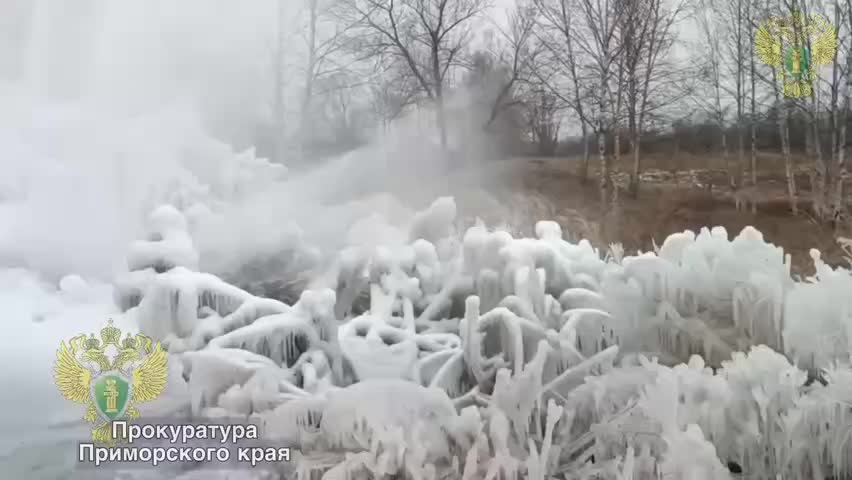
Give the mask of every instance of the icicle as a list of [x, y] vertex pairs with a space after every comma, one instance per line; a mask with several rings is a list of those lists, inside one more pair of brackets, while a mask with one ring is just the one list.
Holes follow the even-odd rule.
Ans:
[[481, 385], [485, 379], [484, 371], [481, 365], [481, 336], [479, 330], [479, 298], [475, 296], [471, 296], [466, 299], [465, 318], [464, 322], [465, 328], [463, 337], [464, 347], [464, 358], [472, 376], [476, 379], [477, 384]]

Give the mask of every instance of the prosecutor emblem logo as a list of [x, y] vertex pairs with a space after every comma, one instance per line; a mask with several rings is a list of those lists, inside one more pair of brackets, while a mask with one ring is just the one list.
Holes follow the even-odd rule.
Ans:
[[778, 81], [783, 87], [783, 92], [785, 97], [800, 98], [810, 96], [813, 91], [813, 84], [817, 79], [817, 69], [832, 62], [837, 49], [837, 33], [834, 27], [823, 17], [819, 15], [804, 16], [800, 11], [784, 17], [773, 17], [767, 20], [760, 26], [755, 35], [755, 53], [762, 62], [774, 68]]
[[153, 342], [151, 338], [140, 334], [134, 335], [128, 334], [121, 340], [121, 330], [115, 327], [111, 319], [100, 332], [100, 338], [83, 334], [62, 342], [57, 352], [54, 371], [56, 384], [62, 396], [68, 400], [85, 405], [84, 421], [93, 424], [92, 437], [94, 441], [112, 444], [118, 439], [112, 437], [112, 421], [139, 418], [139, 413], [136, 404], [153, 400], [160, 396], [165, 387], [167, 372], [167, 354], [158, 342]]

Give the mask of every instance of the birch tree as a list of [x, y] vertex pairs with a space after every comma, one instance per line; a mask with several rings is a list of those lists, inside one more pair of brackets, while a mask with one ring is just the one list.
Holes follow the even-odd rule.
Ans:
[[837, 145], [837, 165], [839, 172], [839, 176], [834, 193], [834, 199], [835, 211], [832, 217], [836, 220], [841, 220], [840, 216], [844, 213], [845, 207], [844, 200], [844, 184], [848, 175], [848, 168], [846, 156], [847, 131], [847, 127], [850, 117], [850, 108], [852, 108], [852, 76], [852, 0], [846, 0], [845, 4], [847, 33], [846, 50], [846, 76], [843, 91], [843, 106]]
[[629, 191], [633, 197], [638, 195], [641, 166], [641, 139], [647, 118], [656, 109], [681, 99], [684, 92], [678, 92], [670, 80], [678, 74], [674, 69], [665, 68], [665, 60], [674, 44], [673, 27], [680, 17], [686, 3], [681, 1], [675, 1], [669, 8], [663, 0], [622, 0], [621, 8], [625, 10], [621, 41], [623, 48], [621, 65], [624, 69], [624, 77], [622, 87], [625, 92], [625, 98], [629, 138], [632, 157], [632, 166], [630, 174]]
[[744, 137], [746, 90], [746, 72], [747, 56], [749, 52], [748, 37], [748, 25], [750, 20], [747, 15], [747, 3], [751, 0], [725, 0], [726, 3], [721, 6], [728, 29], [726, 41], [729, 74], [735, 79], [731, 93], [734, 99], [736, 108], [737, 162], [733, 187], [737, 188], [743, 185], [743, 180], [745, 157], [745, 144]]
[[[817, 99], [818, 88], [812, 88], [806, 101], [799, 103], [800, 107], [807, 119], [807, 126], [813, 138], [814, 153], [811, 188], [811, 194], [812, 208], [817, 218], [824, 221], [828, 216], [828, 211], [826, 199], [826, 195], [830, 188], [831, 180], [830, 162], [824, 156], [820, 122], [819, 103]], [[789, 0], [784, 0], [787, 13], [792, 20], [791, 24], [795, 40], [794, 48], [806, 47], [812, 53], [809, 31], [809, 12], [807, 1]], [[803, 40], [804, 45], [798, 45]]]
[[[763, 58], [769, 65], [770, 76], [765, 76], [758, 70], [754, 70], [754, 76], [761, 79], [764, 83], [770, 87], [774, 97], [774, 110], [781, 151], [784, 162], [787, 195], [791, 210], [794, 215], [798, 213], [798, 189], [791, 149], [790, 130], [790, 119], [794, 109], [798, 108], [794, 99], [786, 95], [785, 90], [786, 75], [780, 55], [785, 47], [785, 40], [781, 30], [782, 26], [772, 19], [781, 16], [785, 13], [784, 0], [765, 0], [761, 6], [760, 13], [763, 20], [759, 22], [753, 17], [751, 21], [756, 37], [761, 36], [765, 37], [759, 42], [763, 47], [755, 49], [755, 56]], [[767, 51], [772, 49], [771, 45], [777, 41], [782, 41], [780, 48], [776, 51]]]
[[542, 18], [543, 31], [537, 35], [547, 55], [546, 60], [537, 64], [535, 71], [537, 79], [547, 87], [551, 94], [558, 98], [572, 109], [579, 122], [582, 137], [583, 151], [578, 174], [582, 183], [587, 182], [590, 158], [589, 135], [594, 123], [590, 110], [586, 103], [588, 99], [585, 93], [590, 87], [587, 79], [581, 76], [583, 61], [577, 47], [575, 38], [580, 30], [581, 19], [579, 13], [578, 0], [533, 0]]
[[836, 2], [831, 6], [831, 10], [818, 12], [827, 17], [832, 17], [832, 27], [837, 35], [835, 48], [831, 64], [831, 77], [828, 83], [828, 104], [827, 109], [830, 116], [830, 123], [831, 155], [828, 161], [831, 182], [826, 189], [826, 203], [831, 206], [825, 213], [826, 217], [835, 222], [843, 213], [845, 206], [843, 191], [847, 175], [845, 152], [846, 136], [846, 127], [848, 120], [849, 99], [850, 63], [852, 48], [846, 49], [846, 61], [845, 69], [841, 59], [841, 54], [844, 46], [852, 40], [852, 29], [846, 27], [852, 27], [848, 22], [852, 20], [852, 12], [847, 4]]
[[[836, 44], [836, 30], [826, 21], [810, 15], [819, 12], [822, 2], [810, 3], [804, 0], [783, 0], [784, 8], [792, 20], [789, 27], [792, 28], [796, 48], [806, 47], [809, 53], [808, 68], [816, 68], [815, 73], [816, 78], [809, 89], [809, 94], [797, 104], [807, 119], [807, 126], [813, 138], [814, 153], [811, 188], [812, 205], [816, 217], [821, 220], [830, 220], [841, 205], [835, 206], [835, 184], [840, 181], [837, 159], [837, 144], [833, 141], [831, 154], [827, 157], [823, 151], [822, 130], [821, 121], [824, 116], [821, 98], [821, 85], [823, 81], [819, 68], [821, 64], [833, 63], [833, 78], [830, 82], [830, 104], [827, 109], [830, 117], [838, 111], [839, 67]], [[831, 120], [829, 124], [831, 139], [837, 139], [837, 120]], [[834, 9], [835, 20], [841, 20], [840, 9]], [[814, 32], [819, 34], [814, 38]]]
[[749, 168], [751, 185], [757, 185], [757, 142], [756, 133], [757, 129], [756, 80], [756, 63], [754, 45], [755, 43], [754, 0], [749, 0], [746, 9], [749, 52], [749, 64], [750, 70], [749, 74], [750, 82], [750, 109], [749, 118], [750, 140], [750, 161]]
[[579, 48], [591, 59], [593, 75], [597, 77], [597, 88], [593, 94], [597, 103], [595, 124], [600, 172], [599, 185], [603, 204], [608, 203], [613, 186], [611, 158], [607, 155], [606, 148], [607, 135], [614, 127], [610, 110], [610, 99], [614, 98], [612, 87], [613, 74], [617, 73], [618, 64], [624, 45], [617, 41], [617, 33], [626, 15], [625, 9], [619, 8], [618, 0], [580, 0], [578, 7], [579, 13], [583, 18], [582, 29], [574, 38]]

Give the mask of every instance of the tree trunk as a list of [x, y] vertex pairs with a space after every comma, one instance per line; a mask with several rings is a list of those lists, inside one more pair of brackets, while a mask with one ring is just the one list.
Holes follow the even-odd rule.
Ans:
[[588, 127], [585, 121], [581, 121], [581, 131], [583, 138], [583, 154], [579, 171], [579, 175], [581, 183], [584, 184], [588, 182], [588, 175], [590, 160], [590, 153], [589, 142]]
[[789, 133], [788, 110], [786, 102], [781, 107], [782, 111], [779, 113], [778, 124], [782, 150], [782, 155], [784, 159], [788, 198], [791, 210], [794, 215], [798, 215], [797, 190], [795, 175], [795, 171], [791, 154]]
[[590, 159], [589, 136], [588, 127], [589, 127], [583, 106], [583, 98], [581, 94], [580, 82], [577, 70], [576, 59], [573, 50], [571, 23], [568, 16], [568, 9], [566, 9], [566, 4], [562, 3], [562, 20], [565, 28], [563, 32], [566, 45], [567, 57], [569, 64], [569, 73], [573, 87], [574, 99], [574, 108], [579, 118], [581, 125], [581, 131], [583, 138], [583, 156], [579, 170], [580, 183], [585, 185], [588, 181], [588, 175]]
[[721, 100], [721, 82], [719, 76], [718, 63], [714, 55], [714, 87], [716, 111], [716, 117], [721, 135], [721, 143], [724, 167], [727, 172], [729, 179], [729, 187], [735, 188], [735, 181], [733, 171], [730, 164], [730, 159], [728, 142], [727, 127]]
[[440, 138], [440, 144], [442, 149], [446, 150], [448, 146], [448, 139], [446, 117], [443, 95], [439, 88], [436, 98], [436, 120]]
[[620, 172], [621, 164], [621, 135], [620, 128], [616, 127], [614, 130], [613, 145], [614, 149], [613, 156], [613, 167], [614, 173]]
[[284, 84], [283, 77], [284, 43], [284, 0], [278, 0], [277, 5], [276, 30], [276, 41], [274, 65], [275, 71], [273, 77], [274, 84], [273, 89], [274, 101], [273, 110], [275, 159], [279, 162], [283, 162], [285, 153], [284, 130], [285, 121], [283, 93]]
[[745, 147], [744, 134], [742, 122], [738, 122], [737, 143], [738, 141], [738, 162], [736, 172], [738, 186], [742, 186], [744, 183]]
[[[848, 167], [846, 163], [845, 150], [847, 139], [847, 124], [849, 120], [850, 109], [852, 100], [852, 38], [850, 41], [850, 48], [847, 52], [846, 59], [846, 81], [844, 89], [844, 94], [843, 111], [841, 117], [837, 146], [837, 167], [838, 173], [834, 190], [834, 205], [833, 220], [843, 220], [839, 217], [845, 212], [844, 189], [844, 184], [848, 175]], [[852, 0], [846, 0], [847, 20], [851, 29], [852, 27]], [[836, 222], [835, 227], [838, 227], [840, 222]]]
[[440, 138], [441, 149], [446, 150], [448, 146], [447, 129], [447, 122], [444, 102], [443, 87], [443, 77], [441, 73], [440, 57], [439, 52], [439, 40], [436, 38], [432, 38], [431, 53], [432, 69], [431, 75], [434, 86], [434, 94], [436, 122]]
[[302, 161], [304, 161], [311, 143], [311, 103], [313, 95], [314, 81], [316, 66], [316, 54], [317, 0], [309, 0], [309, 4], [308, 49], [308, 59], [305, 74], [303, 95], [302, 98], [300, 116], [300, 131], [299, 140], [300, 144]]
[[[806, 128], [810, 129], [812, 134], [815, 157], [814, 167], [814, 175], [812, 185], [812, 204], [814, 213], [819, 220], [824, 221], [828, 219], [830, 214], [826, 204], [831, 183], [830, 172], [830, 162], [825, 159], [822, 149], [821, 135], [819, 121], [820, 110], [816, 97], [816, 89], [811, 89], [810, 100], [810, 110], [807, 120], [808, 124]], [[802, 2], [802, 10], [803, 28], [807, 29], [808, 12], [806, 8], [807, 4]], [[810, 37], [804, 36], [805, 43], [804, 47], [811, 49]], [[794, 30], [797, 39], [800, 32], [794, 21]]]
[[638, 129], [633, 128], [630, 137], [630, 144], [632, 156], [632, 169], [630, 178], [629, 193], [632, 198], [637, 198], [639, 193], [639, 176], [641, 171], [640, 150], [640, 141]]
[[750, 116], [749, 120], [750, 126], [751, 155], [750, 160], [751, 185], [757, 185], [757, 155], [756, 132], [757, 125], [756, 114], [756, 81], [755, 62], [754, 41], [754, 28], [751, 21], [751, 3], [749, 2], [747, 10], [747, 20], [749, 24], [749, 43], [751, 47], [750, 64]]
[[680, 151], [680, 136], [675, 132], [674, 139], [674, 143], [671, 161], [670, 162], [670, 170], [674, 177], [679, 169], [679, 164], [678, 159]]
[[[621, 124], [620, 119], [624, 96], [624, 91], [625, 57], [623, 52], [619, 59], [617, 83], [616, 104], [612, 116], [613, 140], [613, 145], [614, 149], [613, 156], [613, 169], [615, 173], [620, 172], [621, 166]], [[615, 183], [613, 181], [613, 187], [616, 187]], [[612, 198], [617, 198], [617, 192], [615, 192], [616, 196]]]
[[730, 153], [729, 151], [727, 129], [722, 124], [721, 141], [723, 158], [724, 164], [728, 174], [729, 180], [729, 185], [732, 189], [736, 187], [735, 168], [731, 164]]
[[609, 199], [608, 197], [608, 193], [610, 186], [610, 167], [608, 159], [606, 155], [606, 135], [602, 123], [599, 126], [599, 131], [597, 136], [599, 161], [601, 169], [599, 183], [602, 203], [605, 209]]
[[751, 123], [750, 133], [751, 135], [750, 141], [751, 141], [750, 163], [751, 185], [757, 185], [757, 169], [756, 165], [757, 161], [756, 126], [754, 120]]
[[806, 127], [812, 130], [815, 139], [814, 146], [815, 155], [814, 162], [814, 175], [812, 185], [812, 193], [813, 211], [817, 218], [821, 220], [826, 220], [828, 216], [826, 209], [827, 208], [826, 201], [827, 189], [829, 178], [829, 174], [822, 150], [818, 121], [815, 112], [808, 120], [809, 125]]
[[789, 131], [789, 114], [791, 105], [789, 99], [782, 99], [782, 93], [785, 80], [785, 74], [783, 69], [779, 72], [774, 68], [772, 69], [775, 104], [778, 105], [777, 118], [777, 123], [783, 158], [784, 159], [787, 193], [791, 211], [794, 215], [798, 215], [797, 188], [795, 178], [795, 171], [791, 153]]
[[736, 90], [737, 122], [737, 139], [738, 159], [736, 176], [737, 186], [742, 186], [743, 182], [745, 157], [744, 148], [744, 104], [744, 64], [743, 25], [744, 18], [742, 4], [742, 0], [737, 0], [737, 14], [735, 39], [737, 43], [736, 48]]
[[607, 100], [606, 96], [607, 88], [607, 70], [601, 71], [601, 82], [599, 95], [598, 124], [598, 150], [600, 166], [600, 177], [599, 182], [601, 198], [603, 206], [605, 209], [609, 200], [608, 193], [611, 184], [611, 177], [610, 166], [606, 152], [606, 134], [607, 130], [606, 125], [607, 118], [606, 111], [606, 106]]
[[[628, 95], [629, 99], [628, 110], [628, 130], [630, 146], [632, 157], [632, 167], [630, 173], [628, 189], [628, 194], [632, 198], [638, 198], [641, 168], [640, 151], [639, 126], [637, 120], [637, 89], [635, 72], [632, 72], [628, 83]], [[644, 103], [639, 107], [644, 109]]]
[[806, 156], [812, 159], [815, 155], [813, 136], [811, 129], [805, 128], [805, 148]]
[[556, 133], [552, 127], [552, 125], [546, 124], [541, 124], [534, 131], [538, 148], [539, 155], [549, 157], [554, 155], [557, 146]]

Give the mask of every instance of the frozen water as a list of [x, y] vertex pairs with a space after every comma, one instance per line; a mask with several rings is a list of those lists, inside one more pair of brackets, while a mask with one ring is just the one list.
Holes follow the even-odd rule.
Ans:
[[[413, 187], [436, 167], [427, 149], [395, 162], [413, 149], [406, 134], [349, 154], [309, 173], [296, 173], [219, 139], [213, 117], [242, 122], [240, 104], [263, 105], [249, 87], [236, 96], [216, 95], [260, 72], [249, 54], [223, 71], [192, 65], [176, 76], [166, 74], [191, 57], [211, 68], [219, 64], [210, 49], [226, 48], [238, 53], [265, 43], [245, 30], [218, 31], [216, 16], [243, 15], [261, 27], [269, 21], [258, 8], [199, 9], [200, 0], [133, 8], [92, 0], [64, 12], [37, 1], [24, 84], [0, 84], [0, 310], [4, 322], [0, 414], [3, 471], [21, 478], [68, 478], [70, 441], [88, 435], [77, 408], [62, 399], [52, 383], [51, 367], [59, 341], [100, 329], [108, 317], [124, 330], [152, 334], [170, 350], [167, 394], [142, 414], [211, 418], [235, 417], [258, 422], [266, 439], [294, 447], [294, 462], [279, 473], [318, 473], [329, 479], [404, 475], [413, 478], [548, 478], [569, 472], [569, 478], [729, 478], [729, 462], [755, 478], [837, 478], [852, 473], [850, 358], [852, 343], [852, 274], [826, 265], [814, 250], [815, 277], [802, 281], [791, 278], [789, 256], [749, 226], [733, 238], [720, 227], [671, 235], [656, 251], [631, 256], [620, 248], [568, 241], [560, 225], [542, 218], [529, 239], [481, 224], [460, 231], [455, 200], [444, 196], [420, 211], [411, 211], [380, 187], [392, 180], [398, 191]], [[182, 31], [179, 12], [211, 12], [190, 21], [217, 42], [191, 37], [172, 53], [165, 46]], [[294, 298], [264, 298], [271, 281]], [[138, 25], [159, 24], [155, 34], [139, 30]]]
[[[302, 451], [297, 469], [355, 475], [434, 471], [457, 478], [487, 477], [498, 470], [541, 477], [568, 470], [583, 476], [651, 478], [655, 471], [682, 478], [728, 478], [730, 461], [757, 475], [811, 476], [814, 470], [845, 472], [850, 468], [848, 445], [831, 433], [850, 424], [841, 405], [851, 395], [841, 380], [849, 376], [847, 324], [850, 271], [824, 266], [814, 254], [818, 276], [805, 284], [791, 279], [783, 252], [750, 227], [731, 240], [720, 228], [669, 236], [657, 254], [602, 256], [587, 243], [569, 243], [555, 224], [539, 222], [536, 238], [519, 238], [477, 224], [463, 233], [455, 230], [453, 202], [441, 199], [403, 225], [379, 247], [362, 244], [340, 251], [321, 276], [329, 288], [313, 287], [292, 305], [256, 297], [212, 275], [192, 270], [196, 256], [184, 253], [163, 268], [161, 260], [183, 245], [191, 252], [187, 224], [178, 211], [161, 206], [151, 218], [154, 231], [169, 231], [118, 288], [137, 301], [119, 301], [142, 328], [164, 337], [187, 382], [184, 393], [194, 416], [259, 418], [266, 436]], [[65, 276], [60, 294], [86, 299], [84, 279]], [[370, 298], [365, 312], [352, 313], [353, 293]], [[826, 336], [803, 325], [819, 325], [832, 332], [833, 348], [825, 349]], [[807, 381], [814, 366], [825, 369], [822, 383]], [[786, 443], [790, 435], [805, 435], [812, 442]], [[129, 256], [138, 257], [138, 243], [132, 243]], [[785, 453], [765, 458], [767, 448]], [[767, 345], [748, 345], [756, 337]], [[143, 319], [164, 325], [157, 330]]]
[[[7, 403], [50, 414], [26, 416], [4, 413], [4, 451], [19, 450], [7, 459], [20, 469], [34, 448], [64, 449], [62, 439], [80, 436], [78, 412], [61, 400], [50, 379], [50, 367], [58, 341], [99, 328], [109, 315], [122, 327], [156, 336], [169, 348], [171, 370], [167, 397], [152, 410], [196, 417], [240, 417], [260, 422], [265, 437], [300, 450], [289, 468], [361, 477], [403, 472], [413, 476], [438, 474], [452, 478], [486, 478], [499, 471], [539, 478], [570, 470], [580, 478], [651, 478], [654, 471], [681, 478], [727, 478], [729, 461], [756, 475], [809, 478], [817, 468], [825, 475], [850, 471], [850, 447], [840, 434], [852, 425], [842, 405], [852, 400], [848, 387], [852, 274], [823, 264], [815, 251], [816, 276], [803, 283], [790, 277], [788, 256], [750, 227], [732, 239], [720, 228], [675, 234], [664, 241], [658, 253], [605, 255], [587, 242], [569, 243], [556, 223], [538, 222], [535, 238], [519, 238], [481, 224], [458, 232], [454, 200], [442, 197], [421, 212], [394, 211], [387, 197], [315, 208], [334, 213], [333, 220], [309, 233], [297, 213], [267, 232], [250, 230], [263, 222], [240, 217], [298, 182], [284, 177], [267, 185], [248, 173], [279, 170], [248, 153], [241, 155], [224, 149], [216, 168], [244, 171], [242, 191], [222, 187], [215, 171], [173, 177], [164, 192], [136, 205], [140, 214], [116, 261], [100, 259], [116, 254], [106, 243], [93, 264], [63, 255], [99, 232], [80, 228], [45, 238], [40, 246], [11, 240], [31, 238], [43, 227], [6, 217], [3, 258], [11, 259], [0, 275], [0, 300], [8, 326], [2, 362], [23, 367], [4, 370], [4, 383], [15, 386]], [[240, 262], [252, 252], [300, 251], [270, 273], [308, 288], [291, 304], [253, 294], [210, 272], [209, 266]], [[56, 214], [37, 198], [49, 199], [50, 176], [32, 170], [23, 182], [7, 182], [4, 210], [37, 218]], [[81, 204], [58, 205], [88, 228]], [[315, 243], [314, 237], [339, 231], [335, 241]], [[58, 456], [51, 468], [62, 472], [71, 467]], [[126, 232], [111, 224], [116, 243]], [[229, 254], [227, 261], [210, 262], [209, 257]], [[821, 381], [808, 381], [822, 368]]]

